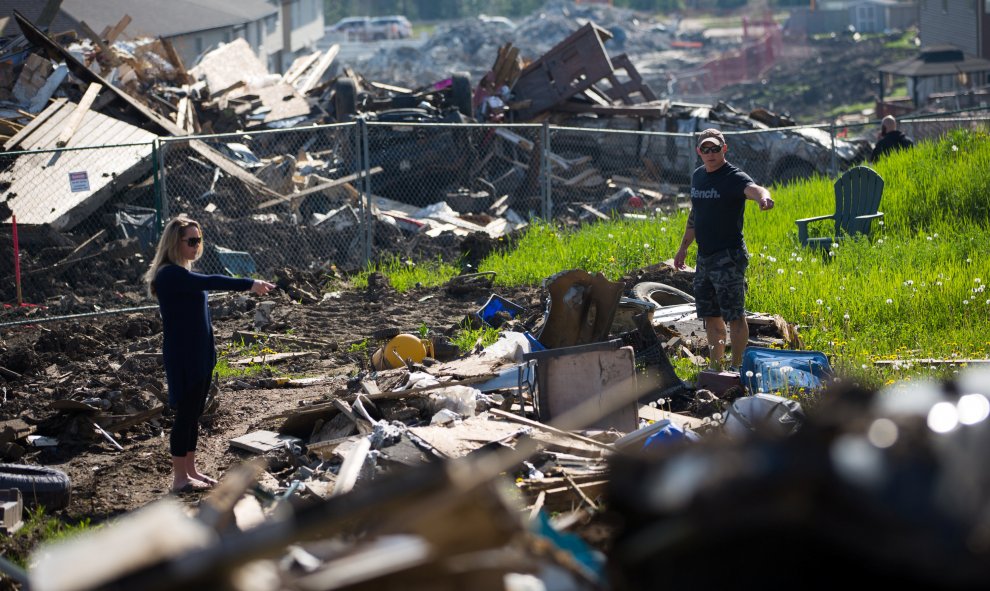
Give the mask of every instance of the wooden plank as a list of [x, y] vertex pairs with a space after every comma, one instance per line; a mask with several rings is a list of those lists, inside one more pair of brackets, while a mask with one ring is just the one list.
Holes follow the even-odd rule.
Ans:
[[302, 443], [300, 438], [265, 430], [258, 430], [230, 440], [229, 442], [232, 447], [235, 447], [259, 454], [263, 454], [274, 449], [281, 447], [287, 442], [292, 443]]
[[45, 28], [49, 27], [57, 15], [61, 7], [62, 0], [48, 0], [45, 5], [39, 17], [35, 20], [35, 24], [39, 27]]
[[91, 83], [88, 87], [80, 101], [71, 114], [62, 129], [56, 142], [56, 147], [60, 148], [65, 147], [76, 131], [82, 121], [85, 114], [91, 107], [93, 103], [102, 89], [102, 85], [98, 83]]
[[[61, 110], [50, 106], [41, 113], [34, 117], [32, 121], [21, 129], [17, 134], [4, 143], [3, 147], [5, 151], [10, 151], [50, 118]], [[63, 105], [67, 103], [67, 99], [63, 98], [57, 98], [52, 105]]]
[[166, 57], [172, 66], [176, 68], [180, 82], [187, 84], [191, 84], [195, 82], [187, 71], [178, 53], [169, 39], [161, 37], [159, 39], [165, 51]]
[[929, 365], [927, 366], [962, 365], [983, 365], [990, 364], [990, 359], [964, 358], [907, 358], [903, 359], [889, 359], [873, 361], [874, 365], [883, 366], [892, 366], [896, 365], [901, 366], [909, 364], [921, 366]]
[[[256, 209], [265, 209], [269, 207], [283, 203], [297, 200], [310, 195], [315, 194], [334, 187], [357, 180], [362, 177], [365, 171], [360, 171], [310, 188], [299, 192], [269, 200], [259, 205]], [[368, 171], [368, 175], [373, 175], [383, 172], [382, 166], [377, 166]]]
[[112, 44], [116, 39], [130, 23], [132, 19], [128, 14], [125, 14], [115, 26], [106, 33], [105, 38], [106, 42]]
[[580, 204], [580, 208], [586, 211], [596, 217], [604, 221], [608, 221], [610, 218], [595, 208], [587, 204]]
[[339, 52], [341, 47], [337, 44], [334, 44], [326, 51], [312, 71], [307, 77], [303, 84], [298, 89], [299, 93], [304, 95], [316, 86]]
[[305, 351], [301, 352], [294, 352], [276, 353], [268, 355], [261, 355], [244, 358], [231, 362], [231, 365], [249, 365], [259, 363], [268, 364], [275, 363], [289, 359], [294, 359], [303, 357], [318, 356], [320, 352], [314, 351]]
[[547, 432], [575, 439], [602, 449], [610, 451], [615, 451], [614, 446], [589, 438], [579, 434], [566, 431], [528, 419], [512, 413], [493, 408], [488, 411], [494, 415], [538, 429]]
[[398, 94], [412, 94], [413, 90], [407, 88], [389, 84], [375, 81], [365, 82], [374, 88], [384, 90]]
[[318, 50], [308, 55], [297, 59], [290, 67], [283, 77], [283, 81], [289, 84], [293, 84], [309, 68], [319, 59], [322, 54]]
[[189, 108], [189, 96], [183, 96], [179, 101], [175, 115], [176, 125], [184, 130], [188, 130], [187, 116]]
[[101, 55], [105, 57], [109, 63], [113, 63], [115, 60], [109, 47], [104, 41], [99, 34], [94, 31], [85, 21], [80, 21], [78, 25], [84, 36], [88, 38], [92, 41], [99, 47]]

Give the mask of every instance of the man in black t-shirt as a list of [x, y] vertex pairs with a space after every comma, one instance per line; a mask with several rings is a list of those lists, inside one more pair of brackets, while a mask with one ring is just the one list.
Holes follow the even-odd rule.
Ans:
[[743, 235], [744, 206], [747, 199], [756, 201], [762, 211], [773, 208], [774, 202], [769, 191], [755, 183], [750, 176], [726, 161], [727, 143], [718, 129], [706, 129], [700, 133], [696, 150], [704, 163], [692, 174], [691, 193], [692, 207], [681, 244], [674, 258], [675, 268], [684, 269], [688, 247], [697, 240], [698, 250], [694, 287], [697, 315], [704, 319], [712, 365], [721, 368], [724, 357], [728, 323], [731, 336], [732, 369], [738, 371], [749, 336], [748, 325], [744, 313], [746, 285], [745, 273], [749, 259]]

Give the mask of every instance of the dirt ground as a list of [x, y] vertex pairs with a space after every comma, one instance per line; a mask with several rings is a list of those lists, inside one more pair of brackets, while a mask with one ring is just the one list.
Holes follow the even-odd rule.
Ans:
[[[64, 516], [71, 520], [89, 518], [95, 523], [138, 508], [169, 494], [170, 466], [167, 445], [172, 416], [165, 414], [112, 434], [124, 451], [119, 451], [91, 427], [95, 413], [77, 403], [108, 407], [101, 412], [111, 415], [130, 415], [157, 406], [164, 397], [164, 372], [160, 364], [161, 322], [154, 311], [76, 321], [15, 326], [0, 333], [0, 365], [23, 377], [0, 376], [4, 402], [0, 408], [0, 422], [19, 418], [36, 428], [35, 434], [57, 438], [57, 447], [30, 447], [23, 440], [6, 446], [3, 461], [54, 467], [70, 475], [73, 496]], [[332, 377], [326, 383], [302, 388], [272, 387], [271, 375], [221, 380], [218, 410], [204, 417], [199, 455], [205, 473], [222, 477], [230, 468], [250, 458], [252, 454], [230, 447], [228, 440], [259, 429], [279, 430], [280, 422], [272, 417], [304, 404], [325, 401], [344, 388], [348, 379], [368, 370], [367, 354], [350, 345], [366, 340], [378, 329], [394, 327], [414, 331], [425, 325], [435, 333], [451, 332], [469, 313], [478, 311], [493, 292], [527, 308], [517, 319], [527, 326], [537, 324], [544, 314], [543, 289], [537, 286], [507, 289], [482, 286], [471, 289], [423, 288], [400, 294], [385, 283], [373, 281], [368, 289], [337, 291], [318, 303], [300, 304], [292, 295], [303, 289], [319, 294], [316, 278], [294, 275], [291, 281], [284, 278], [271, 300], [277, 302], [271, 323], [263, 332], [338, 343], [335, 351], [326, 346], [318, 356], [275, 366], [281, 375]], [[218, 346], [229, 342], [234, 331], [253, 331], [257, 297], [225, 293], [211, 302]], [[688, 279], [668, 267], [653, 266], [625, 277], [627, 288], [641, 281], [661, 281], [689, 290]]]

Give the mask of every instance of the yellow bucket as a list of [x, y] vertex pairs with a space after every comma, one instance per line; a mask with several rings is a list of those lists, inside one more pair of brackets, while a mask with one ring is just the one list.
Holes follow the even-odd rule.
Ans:
[[432, 342], [420, 338], [411, 334], [399, 334], [374, 352], [372, 356], [372, 364], [375, 369], [380, 370], [405, 367], [408, 362], [420, 363], [427, 356], [432, 354]]

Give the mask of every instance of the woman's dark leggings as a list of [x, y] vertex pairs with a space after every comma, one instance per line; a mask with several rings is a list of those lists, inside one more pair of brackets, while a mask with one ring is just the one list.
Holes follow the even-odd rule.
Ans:
[[208, 376], [205, 381], [200, 382], [180, 393], [178, 404], [174, 407], [175, 411], [175, 416], [169, 442], [170, 446], [170, 452], [173, 457], [183, 457], [189, 453], [196, 451], [200, 418], [204, 411], [207, 395], [210, 389], [211, 380]]

